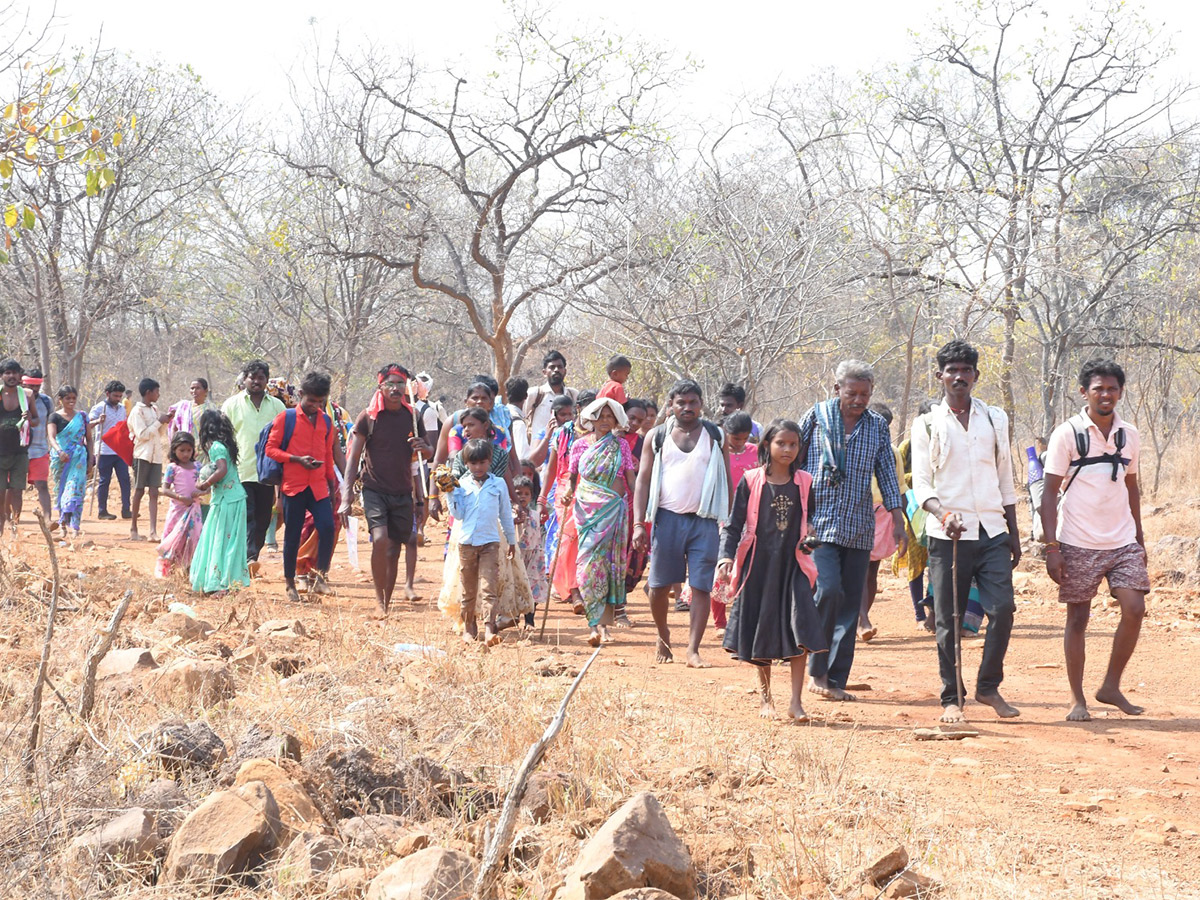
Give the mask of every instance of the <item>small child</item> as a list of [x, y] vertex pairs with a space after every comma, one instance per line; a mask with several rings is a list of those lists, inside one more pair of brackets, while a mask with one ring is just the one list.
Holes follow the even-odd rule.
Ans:
[[157, 542], [158, 498], [162, 481], [166, 427], [173, 415], [171, 411], [160, 414], [156, 405], [160, 392], [160, 384], [152, 378], [143, 378], [138, 386], [141, 399], [128, 414], [128, 427], [133, 443], [133, 462], [134, 490], [132, 502], [131, 540], [141, 541], [146, 539], [139, 534], [138, 521], [143, 497], [149, 490], [149, 513], [150, 529], [149, 540]]
[[622, 355], [616, 355], [611, 358], [606, 367], [609, 380], [605, 383], [597, 394], [596, 399], [613, 399], [623, 407], [628, 400], [624, 385], [631, 373], [632, 364], [628, 358]]
[[535, 623], [536, 606], [548, 602], [549, 585], [545, 570], [545, 554], [543, 526], [537, 513], [536, 499], [540, 494], [540, 481], [535, 470], [532, 475], [523, 475], [513, 480], [519, 507], [526, 509], [527, 515], [518, 527], [519, 544], [532, 595], [535, 609], [525, 614], [524, 620], [527, 627], [532, 627]]
[[506, 560], [512, 561], [515, 555], [516, 537], [512, 504], [504, 480], [488, 471], [492, 464], [493, 446], [489, 440], [476, 438], [469, 441], [462, 452], [469, 473], [448, 496], [448, 510], [456, 521], [458, 570], [463, 595], [461, 614], [465, 642], [472, 642], [478, 638], [477, 603], [484, 622], [484, 643], [492, 647], [500, 641], [496, 619], [500, 588], [500, 530], [507, 542]]
[[[729, 449], [731, 481], [735, 491], [745, 473], [759, 464], [759, 445], [750, 442], [754, 424], [750, 414], [738, 411], [726, 416], [722, 424], [727, 437], [726, 444]], [[727, 607], [729, 600], [727, 584], [715, 582], [711, 594], [711, 607], [714, 627], [720, 631], [727, 627]], [[689, 585], [683, 585], [679, 601], [690, 609], [691, 590]]]
[[760, 466], [747, 471], [736, 489], [729, 521], [722, 529], [717, 579], [731, 584], [729, 590], [735, 594], [722, 646], [737, 659], [756, 666], [761, 696], [760, 716], [774, 716], [771, 692], [771, 661], [789, 661], [792, 693], [787, 715], [797, 724], [808, 721], [801, 701], [807, 653], [827, 651], [824, 633], [813, 598], [817, 569], [803, 542], [812, 477], [800, 467], [800, 427], [794, 422], [776, 419], [767, 428], [758, 447]]
[[199, 541], [202, 525], [200, 502], [201, 492], [197, 488], [199, 473], [196, 463], [196, 440], [189, 431], [176, 432], [170, 444], [162, 494], [170, 499], [171, 503], [164, 526], [163, 538], [158, 549], [159, 558], [155, 572], [156, 577], [163, 578], [168, 576], [172, 567], [187, 572]]

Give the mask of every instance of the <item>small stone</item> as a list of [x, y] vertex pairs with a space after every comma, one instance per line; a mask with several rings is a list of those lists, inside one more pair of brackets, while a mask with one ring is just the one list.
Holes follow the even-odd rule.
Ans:
[[157, 664], [150, 650], [145, 648], [128, 648], [109, 651], [100, 662], [97, 669], [97, 678], [101, 679], [113, 676], [130, 674], [136, 671], [143, 671], [157, 668]]
[[1058, 792], [1061, 794], [1065, 795], [1070, 793], [1070, 789], [1065, 785], [1060, 785]]
[[901, 845], [896, 845], [865, 868], [855, 879], [856, 883], [866, 883], [881, 887], [893, 876], [909, 866], [909, 856], [905, 847]]
[[420, 831], [409, 831], [391, 843], [391, 850], [397, 857], [404, 858], [429, 847], [432, 843], [432, 836], [426, 832]]
[[933, 879], [908, 870], [902, 872], [888, 884], [882, 896], [891, 900], [898, 900], [898, 898], [925, 898], [930, 897], [940, 889], [940, 883]]
[[284, 889], [294, 889], [310, 887], [323, 880], [333, 868], [341, 855], [343, 848], [340, 842], [328, 836], [309, 833], [301, 833], [296, 835], [280, 858], [276, 870], [276, 882]]
[[308, 637], [304, 624], [298, 620], [274, 619], [263, 623], [257, 628], [257, 633], [264, 635], [275, 637], [291, 638]]
[[1134, 834], [1134, 839], [1142, 843], [1161, 846], [1167, 845], [1169, 841], [1166, 833], [1159, 833], [1142, 830], [1137, 830]]
[[368, 814], [344, 819], [338, 823], [338, 829], [346, 841], [367, 849], [390, 849], [410, 833], [410, 827], [407, 820], [400, 816], [381, 814]]
[[154, 620], [154, 626], [169, 635], [178, 637], [185, 641], [194, 641], [204, 638], [214, 630], [210, 623], [196, 619], [182, 612], [168, 612]]
[[266, 654], [255, 645], [249, 645], [235, 651], [229, 661], [230, 667], [236, 671], [252, 671], [266, 662]]
[[1179, 833], [1179, 827], [1173, 823], [1168, 822], [1164, 824], [1163, 829], [1164, 833]]
[[571, 802], [576, 801], [579, 806], [585, 807], [590, 804], [591, 796], [586, 786], [576, 783], [565, 773], [548, 773], [536, 772], [529, 777], [521, 804], [522, 809], [537, 825], [548, 821], [552, 815], [564, 813]]
[[89, 867], [98, 863], [106, 865], [110, 863], [119, 865], [141, 862], [152, 858], [160, 843], [154, 815], [145, 809], [134, 806], [103, 825], [92, 829], [73, 840], [69, 852], [80, 866]]
[[276, 763], [265, 759], [255, 759], [244, 762], [237, 772], [234, 785], [241, 786], [256, 781], [263, 782], [271, 792], [277, 806], [281, 824], [292, 832], [297, 833], [319, 829], [327, 824], [312, 798], [302, 785], [293, 780], [286, 771]]
[[325, 896], [339, 900], [350, 900], [361, 897], [367, 886], [370, 879], [369, 871], [362, 867], [351, 867], [334, 872], [328, 877], [325, 887]]
[[367, 900], [467, 900], [473, 888], [476, 875], [475, 863], [466, 853], [438, 847], [425, 849], [392, 864], [372, 880], [366, 895]]
[[188, 798], [173, 779], [161, 778], [153, 781], [135, 796], [135, 804], [149, 812], [154, 820], [157, 832], [160, 838], [167, 838], [173, 833], [185, 816], [185, 808], [188, 803]]
[[155, 698], [179, 708], [198, 706], [206, 708], [235, 695], [236, 689], [232, 676], [224, 663], [216, 660], [182, 658], [173, 661], [164, 667], [155, 671], [151, 677], [151, 693]]

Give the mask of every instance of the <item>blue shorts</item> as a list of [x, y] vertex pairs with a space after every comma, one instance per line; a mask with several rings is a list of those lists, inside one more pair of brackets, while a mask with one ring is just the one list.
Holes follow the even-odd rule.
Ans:
[[661, 508], [656, 514], [652, 529], [652, 539], [648, 579], [648, 588], [668, 587], [686, 580], [693, 590], [711, 592], [719, 550], [719, 528], [716, 520], [703, 518], [694, 514], [679, 514]]

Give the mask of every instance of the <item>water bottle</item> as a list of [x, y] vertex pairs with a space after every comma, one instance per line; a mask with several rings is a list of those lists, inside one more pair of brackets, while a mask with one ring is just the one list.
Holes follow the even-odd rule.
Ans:
[[1035, 446], [1029, 446], [1026, 450], [1028, 461], [1028, 476], [1027, 481], [1031, 484], [1044, 479], [1044, 470], [1042, 465], [1038, 458]]

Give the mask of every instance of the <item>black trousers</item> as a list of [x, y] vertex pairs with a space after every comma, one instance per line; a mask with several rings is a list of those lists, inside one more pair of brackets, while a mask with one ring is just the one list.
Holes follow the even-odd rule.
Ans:
[[276, 487], [256, 482], [241, 482], [246, 492], [247, 536], [247, 560], [251, 562], [258, 560], [271, 519], [276, 497]]

